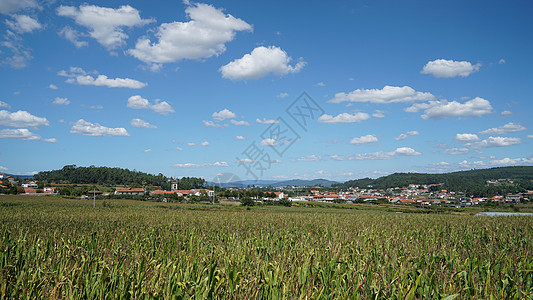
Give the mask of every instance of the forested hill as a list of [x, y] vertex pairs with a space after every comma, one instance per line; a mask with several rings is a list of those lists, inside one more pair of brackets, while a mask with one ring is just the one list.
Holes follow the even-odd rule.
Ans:
[[520, 189], [529, 189], [533, 188], [531, 181], [533, 178], [533, 166], [517, 166], [515, 167], [503, 167], [487, 169], [479, 169], [449, 173], [437, 174], [413, 173], [396, 173], [375, 179], [366, 178], [362, 179], [348, 181], [337, 185], [339, 187], [358, 187], [362, 188], [370, 185], [374, 187], [383, 189], [387, 188], [402, 187], [412, 184], [431, 184], [444, 183], [443, 188], [459, 191], [469, 190], [486, 185], [486, 180], [509, 179], [513, 179]]
[[[42, 171], [33, 176], [37, 180], [52, 183], [92, 184], [117, 185], [129, 185], [135, 183], [141, 185], [145, 185], [160, 186], [170, 190], [170, 179], [162, 174], [154, 175], [142, 172], [119, 168], [101, 167], [89, 166], [91, 167], [78, 167], [75, 165], [68, 165], [59, 170], [47, 171]], [[205, 186], [205, 179], [190, 177], [184, 177], [179, 180], [179, 187], [182, 189], [198, 188]]]

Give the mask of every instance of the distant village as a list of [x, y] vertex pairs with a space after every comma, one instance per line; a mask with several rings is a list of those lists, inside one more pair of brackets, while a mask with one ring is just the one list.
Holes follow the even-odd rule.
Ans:
[[[257, 202], [268, 200], [308, 201], [338, 203], [386, 203], [432, 205], [441, 205], [463, 207], [489, 203], [517, 203], [533, 200], [533, 191], [516, 194], [498, 195], [486, 198], [479, 198], [469, 197], [461, 193], [440, 188], [443, 184], [422, 185], [413, 183], [407, 186], [384, 189], [376, 189], [371, 186], [364, 188], [352, 187], [345, 189], [318, 187], [313, 188], [293, 186], [270, 188], [276, 191], [261, 193], [262, 196], [251, 197]], [[167, 197], [182, 197], [187, 201], [190, 197], [225, 198], [232, 200], [240, 200], [236, 196], [227, 196], [226, 190], [236, 192], [257, 189], [257, 187], [230, 188], [222, 189], [216, 193], [211, 189], [206, 188], [185, 190], [179, 189], [177, 181], [172, 181], [170, 190], [163, 190], [159, 189], [149, 191], [145, 188], [127, 187], [116, 187], [114, 192], [104, 192], [96, 190], [88, 191], [80, 198], [87, 198], [91, 196], [152, 196], [165, 202]], [[4, 191], [10, 188], [16, 187], [19, 194], [32, 195], [60, 195], [57, 187], [39, 187], [38, 181], [26, 180], [20, 185], [12, 178], [0, 173], [0, 179], [2, 183], [0, 187]], [[508, 180], [504, 179], [486, 181], [488, 185], [497, 185]]]

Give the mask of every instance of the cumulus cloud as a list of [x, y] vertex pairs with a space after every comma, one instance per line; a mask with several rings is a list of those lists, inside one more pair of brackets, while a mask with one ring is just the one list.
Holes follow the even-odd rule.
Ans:
[[297, 161], [317, 161], [321, 160], [321, 157], [316, 155], [310, 155], [308, 156], [300, 157], [295, 160]]
[[125, 128], [111, 128], [105, 127], [97, 123], [93, 123], [80, 119], [76, 122], [75, 122], [70, 131], [70, 133], [91, 136], [128, 136], [130, 135]]
[[442, 151], [444, 153], [450, 155], [456, 155], [467, 154], [470, 150], [467, 148], [449, 148], [451, 149], [446, 149]]
[[105, 75], [97, 75], [96, 78], [89, 74], [81, 68], [77, 67], [71, 67], [69, 71], [61, 70], [57, 75], [69, 78], [65, 81], [68, 83], [76, 83], [82, 85], [105, 86], [112, 88], [121, 87], [135, 89], [139, 89], [147, 86], [147, 84], [133, 79], [127, 78], [117, 78], [113, 79], [109, 78]]
[[412, 148], [408, 147], [400, 147], [393, 151], [389, 152], [380, 151], [378, 152], [358, 154], [346, 156], [336, 155], [331, 155], [330, 158], [340, 161], [343, 160], [384, 160], [391, 159], [398, 156], [417, 156], [422, 154], [416, 151]]
[[243, 140], [246, 138], [243, 136], [236, 136], [235, 139], [238, 140]]
[[260, 143], [260, 145], [265, 146], [275, 146], [277, 145], [277, 141], [276, 139], [272, 139], [268, 138], [270, 139], [263, 139]]
[[123, 28], [127, 27], [142, 26], [154, 21], [150, 19], [142, 19], [138, 10], [128, 5], [121, 6], [117, 9], [84, 4], [78, 7], [60, 5], [57, 9], [57, 15], [73, 18], [75, 23], [88, 29], [88, 34], [108, 50], [112, 50], [125, 45], [128, 35], [124, 33]]
[[334, 117], [332, 115], [324, 114], [323, 115], [319, 117], [318, 122], [332, 124], [343, 124], [348, 123], [361, 122], [370, 118], [370, 115], [366, 113], [360, 112], [353, 114], [346, 113], [342, 113]]
[[509, 116], [513, 114], [511, 111], [505, 110], [507, 111], [502, 111], [501, 114], [503, 116]]
[[8, 29], [6, 35], [4, 36], [5, 40], [0, 41], [0, 46], [6, 49], [4, 50], [0, 50], [0, 54], [3, 56], [0, 60], [0, 64], [7, 64], [14, 68], [18, 69], [23, 68], [27, 66], [29, 62], [33, 57], [31, 54], [30, 49], [26, 48], [23, 44], [23, 40], [20, 36], [13, 32]]
[[449, 102], [445, 100], [439, 101], [430, 101], [427, 103], [417, 103], [403, 110], [405, 111], [415, 113], [423, 109], [425, 113], [420, 116], [426, 120], [430, 119], [435, 120], [451, 117], [466, 117], [470, 116], [479, 117], [486, 114], [492, 113], [493, 109], [489, 101], [482, 98], [477, 97], [464, 103], [453, 101]]
[[365, 144], [370, 143], [378, 142], [378, 139], [376, 135], [372, 135], [370, 134], [368, 135], [367, 135], [359, 137], [354, 137], [350, 142], [350, 144], [357, 145]]
[[473, 65], [469, 62], [465, 61], [457, 61], [441, 59], [438, 59], [433, 61], [429, 61], [423, 68], [421, 72], [423, 74], [430, 74], [438, 78], [448, 78], [460, 76], [462, 77], [466, 77], [480, 69], [481, 65], [480, 63]]
[[249, 126], [251, 125], [247, 122], [243, 120], [239, 121], [235, 120], [231, 119], [233, 120], [230, 120], [230, 123], [237, 126]]
[[4, 129], [0, 130], [0, 138], [6, 138], [24, 140], [41, 141], [53, 143], [57, 142], [57, 139], [53, 138], [43, 138], [40, 136], [32, 132], [27, 129]]
[[1, 101], [0, 102], [0, 108], [9, 108], [11, 107], [8, 103]]
[[505, 59], [501, 58], [503, 59], [500, 59], [498, 63], [501, 64], [505, 64], [506, 63]]
[[252, 31], [252, 26], [243, 21], [228, 14], [224, 14], [222, 9], [218, 9], [208, 4], [196, 3], [192, 3], [185, 10], [187, 17], [191, 21], [185, 22], [179, 22], [165, 23], [161, 24], [155, 34], [157, 41], [153, 42], [147, 37], [143, 37], [138, 40], [134, 49], [127, 50], [129, 54], [146, 63], [167, 63], [176, 62], [185, 59], [202, 59], [220, 55], [226, 50], [225, 44], [233, 40], [237, 31]]
[[223, 161], [221, 162], [217, 162], [219, 161], [212, 163], [197, 164], [191, 163], [179, 163], [174, 165], [173, 167], [178, 168], [198, 168], [217, 167], [229, 167], [229, 165], [228, 163]]
[[56, 85], [52, 84], [51, 83], [48, 87], [49, 89], [54, 90], [58, 90], [58, 87]]
[[372, 115], [373, 117], [378, 118], [384, 118], [385, 116], [384, 112], [385, 114], [385, 112], [380, 110], [376, 110]]
[[206, 147], [204, 146], [209, 146], [210, 145], [208, 141], [203, 141], [205, 142], [201, 142], [200, 145]]
[[507, 158], [500, 159], [496, 159], [484, 162], [485, 161], [476, 161], [470, 162], [465, 160], [459, 163], [459, 166], [464, 168], [481, 167], [490, 167], [501, 166], [524, 165], [529, 165], [533, 164], [533, 158]]
[[480, 138], [475, 134], [463, 133], [465, 134], [456, 134], [456, 138], [455, 136], [456, 141], [461, 142], [475, 142], [480, 140]]
[[127, 107], [134, 109], [148, 109], [152, 110], [157, 113], [164, 115], [175, 112], [171, 105], [165, 101], [161, 101], [157, 98], [154, 103], [150, 103], [150, 101], [141, 97], [139, 94], [134, 96], [130, 96], [128, 100]]
[[53, 101], [52, 103], [55, 105], [65, 105], [65, 106], [70, 104], [72, 102], [66, 98], [64, 98], [56, 97]]
[[220, 128], [224, 127], [228, 127], [228, 124], [224, 124], [216, 123], [212, 121], [208, 120], [202, 120], [203, 124], [207, 127]]
[[157, 129], [157, 126], [150, 124], [150, 123], [138, 118], [137, 118], [130, 120], [130, 125], [131, 125], [138, 128]]
[[505, 134], [522, 131], [527, 130], [527, 128], [520, 124], [511, 122], [496, 128], [492, 128], [482, 131], [478, 132], [481, 134]]
[[283, 92], [275, 96], [278, 98], [285, 98], [289, 96], [289, 94], [287, 93], [283, 93]]
[[145, 153], [149, 153], [154, 151], [151, 149], [146, 149], [142, 151]]
[[267, 119], [263, 118], [263, 120], [262, 120], [258, 118], [256, 120], [257, 123], [264, 124], [275, 124], [279, 123], [279, 121], [274, 119]]
[[384, 104], [393, 103], [402, 103], [418, 101], [426, 101], [436, 99], [430, 92], [418, 92], [408, 86], [399, 87], [391, 86], [386, 86], [382, 89], [357, 89], [347, 94], [343, 92], [335, 94], [334, 98], [327, 101], [331, 103], [352, 102], [364, 102]]
[[25, 15], [16, 15], [12, 16], [14, 20], [5, 20], [6, 25], [11, 29], [16, 32], [20, 34], [28, 33], [32, 33], [33, 31], [38, 30], [42, 28], [42, 25], [35, 19], [29, 16]]
[[466, 147], [477, 148], [482, 148], [501, 147], [505, 147], [514, 145], [522, 143], [520, 138], [502, 137], [494, 137], [490, 136], [489, 138], [477, 142], [464, 144]]
[[80, 37], [84, 35], [83, 34], [76, 30], [68, 26], [64, 26], [58, 33], [58, 35], [64, 38], [72, 43], [78, 48], [80, 48], [88, 46], [88, 42], [86, 41], [80, 40]]
[[226, 119], [231, 119], [236, 117], [236, 114], [227, 109], [224, 109], [216, 113], [215, 111], [212, 115], [213, 120], [222, 121]]
[[292, 59], [285, 51], [278, 47], [273, 46], [267, 47], [261, 46], [254, 49], [250, 54], [246, 54], [241, 58], [233, 61], [221, 67], [220, 69], [223, 78], [234, 80], [239, 80], [258, 79], [266, 76], [271, 73], [275, 75], [282, 76], [291, 73], [298, 73], [306, 64], [302, 59], [293, 66], [290, 63]]
[[327, 85], [323, 82], [319, 82], [315, 85], [322, 87], [323, 87]]
[[6, 110], [0, 110], [0, 125], [11, 127], [32, 127], [45, 126], [49, 126], [49, 122], [46, 118], [42, 117], [38, 117], [33, 115], [26, 111], [22, 111], [20, 110], [16, 112], [11, 113]]
[[1, 1], [0, 2], [0, 13], [3, 14], [9, 14], [25, 8], [38, 8], [39, 6], [36, 0], [3, 0]]
[[417, 131], [410, 131], [408, 132], [400, 134], [398, 137], [395, 137], [395, 140], [404, 140], [409, 136], [417, 135], [420, 133]]

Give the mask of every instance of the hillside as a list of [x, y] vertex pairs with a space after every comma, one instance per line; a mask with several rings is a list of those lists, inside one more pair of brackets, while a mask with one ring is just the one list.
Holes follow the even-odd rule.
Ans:
[[[101, 167], [89, 166], [91, 167], [78, 167], [75, 165], [68, 165], [59, 170], [47, 171], [42, 171], [34, 175], [34, 179], [51, 183], [89, 184], [112, 185], [110, 186], [135, 184], [144, 185], [159, 186], [166, 189], [170, 189], [170, 179], [162, 174], [155, 175], [137, 171], [119, 168]], [[205, 179], [190, 177], [184, 177], [178, 180], [180, 189], [187, 189], [203, 187], [205, 184]]]
[[[396, 173], [375, 179], [366, 178], [344, 182], [334, 186], [341, 187], [357, 187], [361, 188], [370, 186], [382, 189], [406, 186], [410, 184], [434, 184], [443, 183], [442, 188], [457, 191], [462, 191], [477, 195], [489, 195], [499, 193], [515, 192], [529, 190], [533, 189], [533, 166], [517, 166], [515, 167], [503, 167], [487, 169], [477, 169], [473, 170], [439, 174], [411, 173]], [[486, 184], [487, 180], [496, 180], [498, 179], [508, 179], [513, 181], [513, 184], [505, 184], [498, 186], [490, 186]]]

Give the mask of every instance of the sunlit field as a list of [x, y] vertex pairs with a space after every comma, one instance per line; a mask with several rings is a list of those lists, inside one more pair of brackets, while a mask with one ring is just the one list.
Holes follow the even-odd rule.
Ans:
[[504, 298], [523, 299], [533, 298], [533, 217], [475, 217], [471, 215], [398, 213], [382, 210], [285, 207], [255, 207], [248, 209], [233, 205], [185, 205], [119, 200], [97, 201], [96, 209], [92, 209], [92, 200], [70, 200], [46, 197], [0, 196], [0, 292], [2, 298], [57, 298], [76, 299], [115, 298], [155, 298], [170, 299], [193, 298], [270, 299], [403, 298], [454, 299]]

